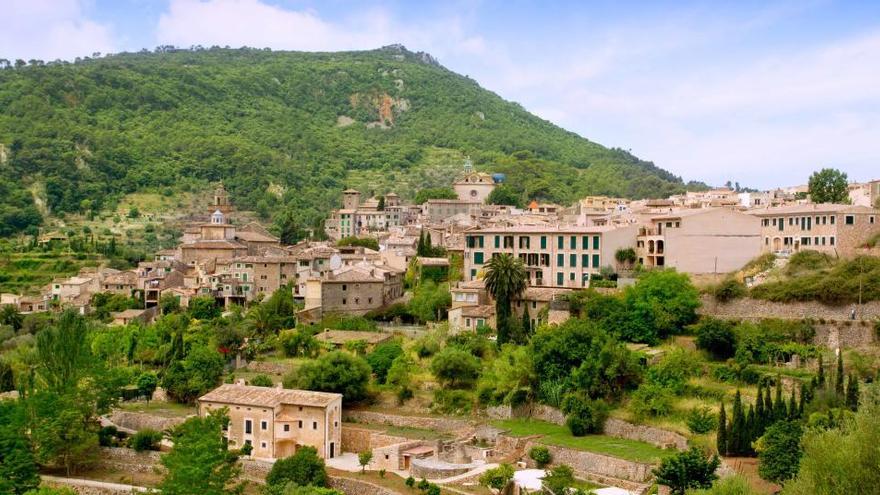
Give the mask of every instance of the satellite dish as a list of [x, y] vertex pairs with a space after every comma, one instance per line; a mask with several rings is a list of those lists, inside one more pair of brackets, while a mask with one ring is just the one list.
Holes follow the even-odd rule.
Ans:
[[329, 263], [331, 270], [337, 270], [342, 267], [342, 260], [341, 256], [337, 254], [333, 254], [329, 259]]

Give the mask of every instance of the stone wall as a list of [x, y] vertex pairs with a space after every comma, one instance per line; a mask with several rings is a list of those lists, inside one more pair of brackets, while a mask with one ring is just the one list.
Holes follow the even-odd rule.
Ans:
[[157, 468], [161, 469], [160, 459], [161, 455], [159, 452], [151, 451], [137, 452], [131, 449], [125, 448], [116, 448], [102, 447], [99, 459], [99, 465], [110, 470], [131, 473], [153, 473]]
[[72, 490], [79, 495], [131, 495], [132, 493], [145, 492], [139, 487], [133, 487], [125, 485], [88, 480], [48, 477], [43, 476], [42, 487], [57, 488], [67, 488]]
[[686, 450], [688, 447], [687, 438], [677, 433], [670, 431], [648, 426], [632, 424], [618, 419], [610, 418], [604, 423], [604, 434], [614, 437], [641, 441], [652, 444], [661, 448], [674, 448], [680, 450]]
[[817, 345], [821, 345], [833, 349], [840, 347], [847, 348], [863, 347], [876, 343], [878, 338], [877, 331], [874, 327], [873, 322], [845, 320], [831, 323], [819, 324], [814, 325], [816, 332], [813, 343]]
[[447, 478], [464, 474], [478, 467], [478, 464], [465, 464], [455, 465], [443, 462], [439, 462], [434, 458], [426, 459], [413, 459], [411, 462], [411, 476], [417, 479], [441, 480]]
[[330, 487], [347, 495], [400, 495], [400, 493], [366, 481], [343, 477], [337, 477], [329, 476], [329, 483]]
[[[831, 306], [815, 302], [802, 302], [780, 303], [748, 298], [742, 298], [724, 303], [717, 302], [711, 295], [702, 295], [701, 300], [702, 304], [698, 311], [699, 313], [720, 318], [751, 319], [773, 318], [788, 319], [794, 319], [809, 318], [836, 321], [848, 320], [853, 305]], [[880, 318], [880, 301], [872, 301], [863, 304], [859, 318], [870, 321]]]
[[410, 440], [404, 437], [389, 435], [383, 432], [362, 428], [353, 427], [348, 425], [342, 425], [342, 431], [341, 452], [362, 452], [405, 442]]
[[347, 410], [343, 412], [343, 420], [348, 422], [387, 425], [391, 426], [416, 428], [433, 430], [445, 432], [457, 432], [468, 429], [473, 427], [472, 423], [468, 421], [459, 419], [444, 417], [410, 416], [385, 413], [372, 411], [354, 410]]
[[180, 417], [163, 417], [145, 413], [141, 413], [126, 411], [116, 410], [106, 417], [111, 422], [120, 427], [138, 431], [145, 429], [153, 429], [159, 431], [169, 430], [184, 422], [186, 418]]
[[[594, 479], [600, 478], [623, 480], [638, 483], [644, 483], [652, 477], [651, 470], [654, 465], [612, 457], [590, 452], [576, 450], [562, 447], [540, 444], [547, 447], [553, 457], [553, 464], [558, 465], [564, 464], [570, 466], [576, 473]], [[526, 451], [539, 443], [534, 440], [529, 440], [524, 446]]]
[[266, 374], [274, 374], [283, 375], [290, 371], [290, 366], [281, 363], [277, 363], [260, 361], [251, 361], [244, 363], [244, 367], [249, 371]]

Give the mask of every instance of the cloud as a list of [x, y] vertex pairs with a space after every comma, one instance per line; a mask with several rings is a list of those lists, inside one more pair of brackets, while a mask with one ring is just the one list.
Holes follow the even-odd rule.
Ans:
[[106, 53], [115, 51], [117, 47], [112, 31], [108, 26], [89, 19], [85, 13], [84, 2], [77, 0], [5, 0], [2, 9], [2, 28], [0, 28], [0, 57], [12, 60], [17, 58], [49, 61], [57, 59], [71, 60], [78, 56], [90, 55], [96, 52]]

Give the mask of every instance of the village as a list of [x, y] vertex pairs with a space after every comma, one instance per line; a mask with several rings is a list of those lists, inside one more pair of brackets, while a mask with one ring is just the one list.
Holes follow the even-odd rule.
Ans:
[[[22, 315], [67, 311], [88, 317], [97, 294], [113, 294], [139, 303], [139, 307], [113, 312], [105, 320], [110, 328], [141, 329], [163, 324], [178, 311], [188, 312], [197, 318], [239, 318], [244, 307], [250, 317], [277, 298], [290, 298], [295, 331], [278, 323], [281, 354], [256, 342], [267, 337], [262, 330], [224, 349], [224, 385], [198, 390], [198, 396], [180, 399], [180, 392], [151, 387], [137, 392], [99, 420], [120, 435], [169, 431], [190, 416], [209, 417], [221, 411], [229, 419], [223, 433], [229, 448], [244, 452], [242, 478], [260, 484], [276, 461], [297, 455], [305, 446], [326, 463], [333, 485], [346, 493], [401, 493], [400, 483], [421, 480], [447, 494], [481, 494], [488, 487], [526, 493], [541, 489], [547, 463], [571, 470], [568, 483], [599, 495], [643, 494], [657, 491], [652, 469], [672, 452], [708, 445], [712, 430], [684, 426], [684, 420], [699, 412], [717, 414], [717, 398], [738, 400], [741, 389], [761, 402], [764, 379], [685, 378], [689, 387], [708, 391], [682, 399], [677, 412], [635, 412], [632, 405], [607, 418], [586, 437], [569, 433], [573, 407], [530, 390], [532, 378], [517, 378], [526, 389], [482, 381], [517, 350], [503, 346], [497, 309], [501, 306], [488, 284], [491, 261], [505, 255], [522, 264], [524, 286], [511, 297], [507, 320], [527, 334], [577, 331], [575, 323], [591, 313], [583, 294], [598, 293], [612, 302], [650, 272], [682, 274], [703, 292], [699, 303], [702, 321], [757, 319], [759, 326], [780, 319], [809, 327], [812, 335], [790, 341], [802, 347], [752, 362], [779, 393], [806, 394], [802, 381], [818, 366], [821, 374], [823, 349], [830, 349], [842, 361], [845, 348], [863, 350], [874, 345], [878, 304], [764, 303], [737, 310], [737, 303], [719, 295], [719, 285], [742, 286], [745, 291], [784, 267], [802, 251], [847, 261], [859, 256], [877, 256], [880, 181], [850, 185], [848, 204], [812, 203], [805, 187], [746, 193], [724, 188], [641, 201], [588, 196], [572, 206], [532, 202], [525, 208], [487, 203], [504, 174], [477, 173], [468, 160], [452, 187], [458, 199], [429, 199], [422, 206], [405, 203], [394, 193], [362, 199], [359, 191], [342, 191], [342, 208], [331, 212], [324, 229], [327, 241], [307, 240], [287, 246], [257, 222], [239, 223], [233, 201], [221, 183], [212, 192], [210, 207], [187, 226], [177, 248], [158, 251], [153, 260], [124, 271], [105, 267], [83, 269], [78, 275], [53, 281], [37, 295], [2, 294], [1, 304]], [[302, 382], [295, 376], [316, 356], [365, 356], [376, 376], [376, 392], [364, 403], [362, 396], [291, 387]], [[149, 486], [158, 467], [158, 453], [106, 449], [98, 462], [104, 474], [75, 486], [113, 482], [123, 490]], [[660, 346], [657, 338], [631, 339], [626, 348], [649, 366], [687, 366], [676, 360], [696, 359], [708, 367], [717, 366], [694, 355], [694, 337], [675, 337]], [[400, 308], [408, 308], [426, 285], [446, 295], [418, 319]], [[747, 474], [759, 486], [754, 460], [731, 450], [722, 472]], [[445, 350], [470, 349], [463, 361], [446, 370], [435, 364]], [[477, 389], [478, 407], [456, 382]], [[384, 378], [401, 361], [405, 378]], [[376, 369], [372, 358], [392, 351], [387, 363]], [[167, 438], [154, 448], [165, 451], [173, 445]], [[506, 337], [523, 346], [530, 337]], [[200, 317], [207, 305], [218, 312]], [[340, 363], [343, 368], [357, 367], [355, 362]]]

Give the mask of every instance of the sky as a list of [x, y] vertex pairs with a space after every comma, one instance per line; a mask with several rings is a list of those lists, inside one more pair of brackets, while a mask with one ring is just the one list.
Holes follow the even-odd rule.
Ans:
[[53, 60], [137, 50], [163, 45], [246, 46], [276, 49], [318, 51], [370, 49], [394, 43], [434, 55], [445, 67], [475, 79], [480, 85], [569, 130], [607, 146], [623, 148], [684, 178], [720, 186], [728, 180], [759, 188], [804, 184], [812, 171], [825, 167], [840, 168], [853, 180], [880, 178], [880, 1], [657, 1], [385, 1], [373, 2], [274, 0], [0, 0], [0, 58]]

